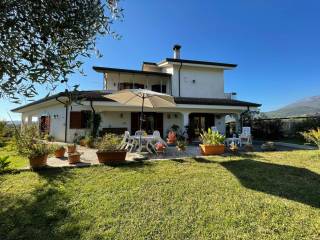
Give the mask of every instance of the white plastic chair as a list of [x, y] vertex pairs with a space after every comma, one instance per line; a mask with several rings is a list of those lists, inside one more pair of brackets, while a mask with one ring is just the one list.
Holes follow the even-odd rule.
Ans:
[[251, 128], [252, 127], [242, 127], [242, 132], [239, 137], [241, 140], [241, 142], [244, 138], [245, 141], [243, 141], [247, 144], [252, 144]]
[[153, 136], [155, 140], [162, 143], [167, 147], [168, 147], [167, 142], [166, 144], [166, 140], [165, 142], [161, 137], [160, 132], [157, 130], [156, 129], [153, 133]]

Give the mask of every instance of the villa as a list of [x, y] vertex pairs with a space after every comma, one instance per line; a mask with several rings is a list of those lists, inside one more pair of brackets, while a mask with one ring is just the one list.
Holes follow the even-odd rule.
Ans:
[[215, 126], [219, 132], [226, 134], [226, 116], [236, 120], [236, 128], [239, 128], [239, 122], [241, 114], [249, 110], [256, 110], [262, 105], [255, 103], [237, 100], [236, 93], [224, 93], [224, 71], [234, 69], [238, 65], [226, 63], [188, 60], [180, 58], [180, 45], [174, 45], [174, 58], [167, 58], [158, 63], [148, 62], [143, 62], [141, 70], [133, 70], [93, 66], [94, 71], [102, 74], [103, 90], [79, 91], [78, 98], [81, 102], [75, 102], [70, 105], [63, 104], [68, 100], [67, 95], [64, 91], [11, 110], [22, 114], [22, 124], [30, 124], [36, 120], [39, 124], [41, 131], [46, 132], [53, 136], [56, 140], [61, 141], [71, 142], [75, 135], [85, 135], [89, 130], [88, 117], [91, 112], [99, 113], [101, 117], [100, 132], [123, 133], [126, 129], [132, 133], [139, 129], [140, 108], [136, 107], [125, 106], [104, 97], [106, 95], [124, 89], [140, 88], [168, 94], [173, 96], [176, 104], [175, 108], [166, 108], [146, 109], [143, 127], [148, 133], [158, 129], [164, 137], [171, 126], [176, 125], [183, 129], [187, 126], [192, 126], [196, 138], [202, 129], [206, 129]]

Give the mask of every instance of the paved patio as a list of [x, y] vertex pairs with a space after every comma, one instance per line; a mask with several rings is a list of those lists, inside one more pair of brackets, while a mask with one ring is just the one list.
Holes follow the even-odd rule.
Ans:
[[[130, 162], [142, 160], [154, 160], [169, 159], [191, 157], [201, 156], [198, 145], [188, 145], [185, 151], [177, 151], [176, 146], [170, 146], [167, 148], [165, 153], [161, 153], [157, 155], [153, 154], [145, 153], [132, 153], [128, 152], [126, 157], [126, 161]], [[77, 151], [81, 153], [81, 157], [80, 158], [81, 162], [76, 164], [69, 164], [66, 152], [65, 157], [61, 159], [53, 157], [48, 158], [48, 162], [47, 163], [49, 167], [63, 167], [68, 166], [73, 167], [71, 166], [77, 167], [95, 165], [99, 165], [98, 159], [96, 153], [97, 149], [92, 149], [80, 146], [77, 146]], [[282, 146], [277, 146], [277, 151], [282, 151], [295, 150], [295, 148]], [[261, 151], [260, 144], [254, 144], [254, 151]]]

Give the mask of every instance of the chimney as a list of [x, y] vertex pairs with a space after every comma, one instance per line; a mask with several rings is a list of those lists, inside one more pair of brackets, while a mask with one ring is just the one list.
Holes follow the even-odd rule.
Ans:
[[174, 54], [174, 59], [180, 59], [180, 52], [181, 46], [177, 44], [175, 44], [173, 48]]

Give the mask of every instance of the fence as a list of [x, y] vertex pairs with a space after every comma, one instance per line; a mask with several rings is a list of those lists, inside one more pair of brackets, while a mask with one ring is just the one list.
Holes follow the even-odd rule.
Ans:
[[262, 139], [270, 139], [293, 138], [301, 138], [300, 132], [301, 132], [320, 127], [320, 116], [315, 117], [299, 117], [281, 118], [259, 119], [247, 120], [243, 122], [243, 126], [250, 126], [252, 129], [252, 134], [255, 138]]

